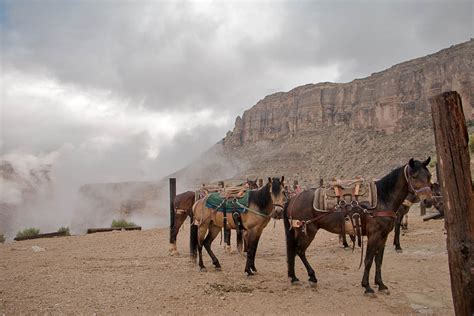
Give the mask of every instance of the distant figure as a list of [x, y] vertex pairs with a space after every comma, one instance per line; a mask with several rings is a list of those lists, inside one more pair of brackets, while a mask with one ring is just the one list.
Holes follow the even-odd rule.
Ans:
[[294, 180], [293, 186], [293, 190], [295, 194], [296, 195], [302, 192], [302, 189], [300, 185], [298, 184], [298, 180]]
[[264, 187], [263, 186], [263, 179], [259, 179], [258, 182], [258, 188]]
[[289, 192], [289, 196], [292, 197], [296, 196], [297, 195], [303, 191], [299, 184], [297, 180], [294, 180], [293, 185], [290, 190]]

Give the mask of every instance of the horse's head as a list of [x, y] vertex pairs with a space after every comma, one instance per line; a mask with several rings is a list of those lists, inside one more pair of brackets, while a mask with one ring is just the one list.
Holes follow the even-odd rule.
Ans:
[[252, 190], [255, 189], [259, 188], [258, 187], [257, 183], [258, 177], [254, 180], [251, 180], [247, 178], [246, 183], [247, 187]]
[[410, 192], [415, 194], [427, 207], [431, 207], [433, 202], [431, 186], [431, 174], [427, 168], [430, 161], [430, 157], [422, 162], [417, 160], [411, 159], [405, 168], [405, 175], [408, 186]]
[[270, 190], [272, 202], [274, 210], [274, 218], [278, 218], [276, 219], [282, 218], [283, 211], [284, 205], [286, 201], [286, 196], [284, 190], [284, 176], [282, 176], [281, 179], [277, 178], [268, 178], [268, 185], [270, 186]]

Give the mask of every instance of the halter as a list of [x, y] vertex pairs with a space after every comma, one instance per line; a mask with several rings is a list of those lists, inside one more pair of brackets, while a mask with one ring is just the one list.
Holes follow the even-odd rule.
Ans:
[[409, 179], [411, 177], [409, 174], [409, 170], [410, 168], [408, 164], [407, 164], [404, 169], [404, 174], [406, 181], [407, 182], [409, 191], [419, 197], [419, 193], [426, 192], [431, 192], [431, 188], [428, 186], [423, 187], [417, 190], [415, 190], [412, 184]]

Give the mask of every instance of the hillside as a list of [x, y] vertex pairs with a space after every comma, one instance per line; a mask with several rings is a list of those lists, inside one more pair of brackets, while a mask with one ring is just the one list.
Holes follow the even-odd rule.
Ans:
[[[191, 178], [196, 182], [210, 174], [215, 175], [211, 170], [219, 170], [215, 162], [224, 160], [227, 165], [224, 169], [233, 171], [233, 176], [242, 178], [259, 176], [284, 175], [292, 179], [296, 178], [307, 185], [314, 185], [321, 178], [365, 176], [370, 177], [380, 177], [392, 168], [405, 163], [412, 157], [422, 159], [429, 155], [436, 157], [430, 110], [428, 100], [431, 96], [450, 90], [456, 90], [461, 94], [466, 118], [470, 121], [474, 120], [474, 99], [472, 95], [474, 90], [473, 69], [474, 39], [430, 55], [399, 64], [365, 78], [346, 83], [321, 83], [304, 85], [287, 92], [276, 93], [264, 98], [236, 119], [234, 129], [194, 164], [177, 173], [177, 177]], [[207, 170], [202, 173], [195, 170]]]

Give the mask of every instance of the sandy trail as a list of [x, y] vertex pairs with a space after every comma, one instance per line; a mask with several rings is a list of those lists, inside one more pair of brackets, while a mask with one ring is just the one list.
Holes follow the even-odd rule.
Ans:
[[[168, 256], [168, 231], [164, 229], [124, 232], [116, 232], [0, 244], [0, 314], [51, 313], [151, 313], [260, 314], [264, 313], [277, 314], [299, 313], [328, 315], [391, 314], [412, 314], [417, 313], [443, 315], [453, 314], [443, 221], [422, 222], [417, 209], [413, 209], [410, 217], [409, 232], [400, 238], [405, 253], [397, 254], [392, 247], [393, 233], [389, 236], [383, 264], [384, 283], [390, 288], [391, 295], [379, 295], [375, 298], [365, 297], [360, 285], [362, 270], [358, 270], [360, 248], [353, 253], [340, 249], [337, 236], [321, 230], [308, 250], [308, 258], [316, 271], [319, 283], [317, 288], [308, 288], [306, 271], [297, 257], [297, 274], [302, 282], [302, 286], [292, 286], [287, 279], [283, 223], [278, 221], [274, 229], [272, 221], [263, 233], [256, 259], [257, 275], [249, 278], [243, 274], [245, 258], [237, 254], [225, 254], [218, 238], [213, 247], [223, 267], [221, 272], [214, 271], [206, 253], [204, 258], [210, 272], [203, 273], [191, 264], [188, 255], [189, 226], [179, 233], [178, 245], [181, 255], [174, 257]], [[45, 252], [33, 252], [32, 245], [46, 248]], [[373, 283], [374, 266], [369, 280]]]

